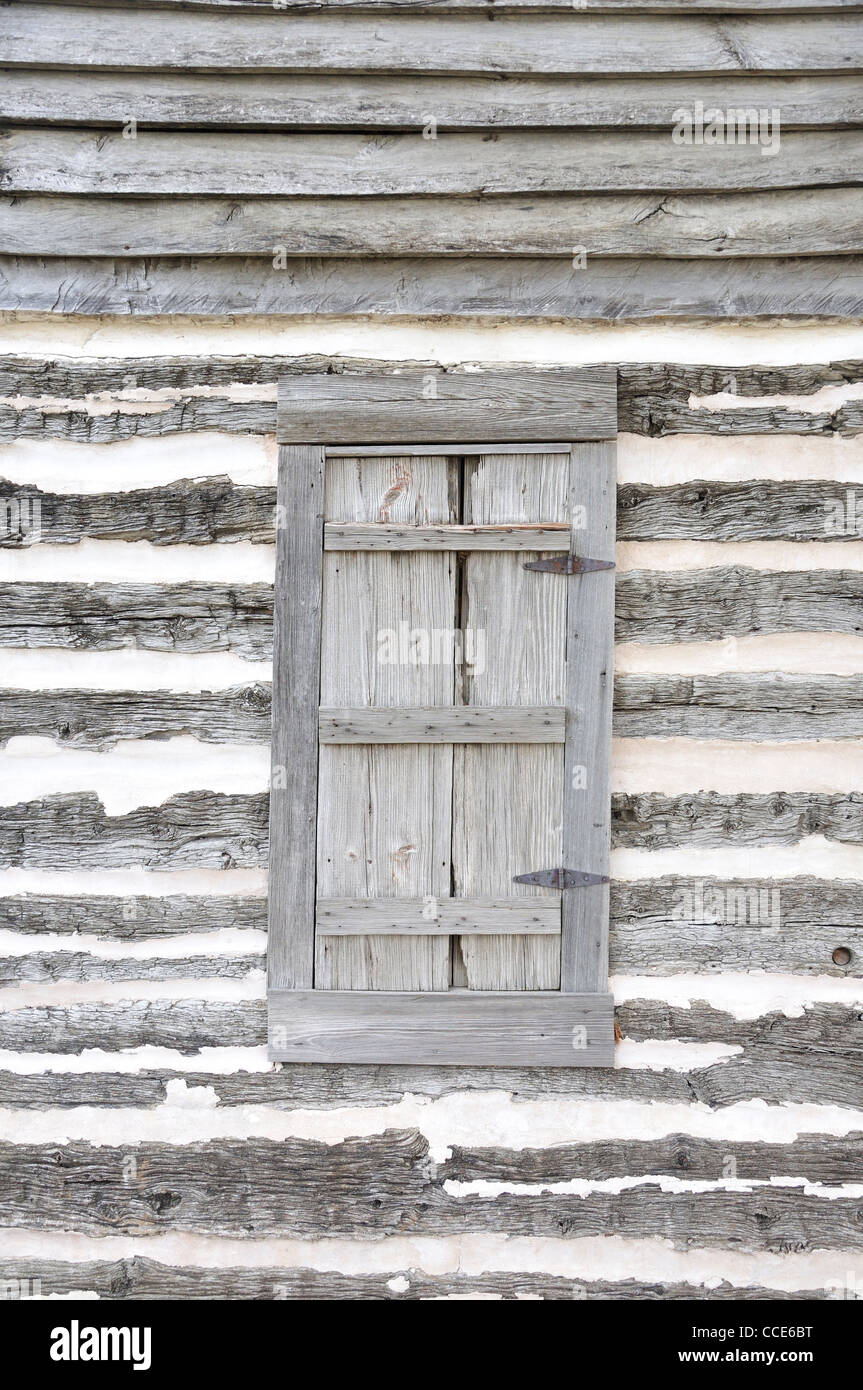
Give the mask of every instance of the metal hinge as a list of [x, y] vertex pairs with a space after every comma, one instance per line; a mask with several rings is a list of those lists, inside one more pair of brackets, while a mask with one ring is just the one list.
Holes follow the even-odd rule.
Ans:
[[597, 571], [611, 570], [615, 568], [614, 562], [569, 555], [523, 563], [526, 570], [557, 573], [568, 575], [573, 575]]
[[517, 883], [544, 887], [564, 889], [610, 883], [609, 877], [586, 872], [560, 868], [515, 875], [513, 881]]

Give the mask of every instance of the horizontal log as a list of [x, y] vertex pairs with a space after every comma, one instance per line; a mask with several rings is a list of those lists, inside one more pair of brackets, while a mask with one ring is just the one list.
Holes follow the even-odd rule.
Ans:
[[495, 994], [460, 989], [438, 994], [325, 990], [268, 991], [268, 1056], [274, 1061], [383, 1063], [391, 1060], [410, 1065], [513, 1065], [605, 1067], [614, 1065], [613, 999], [607, 994], [564, 994], [559, 992]]
[[863, 631], [863, 574], [852, 570], [783, 572], [758, 571], [740, 566], [699, 571], [631, 572], [616, 577], [615, 633], [618, 640], [654, 643], [672, 641], [707, 641], [735, 635], [805, 631], [855, 633]]
[[324, 527], [324, 549], [331, 551], [408, 551], [419, 550], [442, 551], [569, 551], [570, 528], [567, 523], [465, 526], [460, 525], [416, 526], [352, 523], [329, 524]]
[[[414, 76], [364, 77], [295, 74], [283, 76], [210, 76], [192, 73], [127, 74], [120, 82], [111, 72], [67, 72], [37, 68], [6, 71], [0, 101], [0, 120], [16, 123], [36, 122], [64, 126], [124, 127], [133, 115], [139, 129], [151, 127], [281, 130], [293, 128], [422, 130], [433, 112], [437, 130], [476, 128], [674, 126], [674, 112], [691, 105], [692, 89], [686, 78], [518, 77], [423, 77], [421, 87]], [[859, 83], [853, 77], [832, 75], [819, 78], [762, 75], [741, 77], [700, 77], [698, 94], [706, 109], [781, 109], [782, 129], [858, 124], [863, 112]]]
[[435, 915], [432, 920], [427, 919], [428, 905], [424, 899], [318, 899], [316, 907], [316, 928], [318, 936], [387, 935], [467, 935], [490, 934], [559, 935], [561, 928], [560, 901], [537, 896], [534, 900], [522, 898], [482, 899], [458, 898], [437, 900], [434, 905]]
[[[863, 8], [859, 0], [766, 0], [762, 5], [756, 0], [583, 0], [580, 9], [592, 14], [614, 13], [701, 14], [719, 13], [750, 14], [792, 14], [796, 12], [848, 13]], [[434, 14], [444, 12], [473, 12], [488, 14], [488, 0], [283, 0], [279, 8], [296, 13], [313, 13], [328, 10], [363, 14], [386, 13]], [[271, 12], [273, 0], [160, 0], [160, 8], [235, 13]], [[494, 11], [517, 14], [521, 12], [572, 13], [572, 0], [494, 0]], [[148, 0], [112, 0], [112, 8], [137, 11], [146, 7]], [[79, 6], [103, 7], [106, 0], [76, 0]], [[42, 0], [46, 4], [68, 4], [70, 0]]]
[[260, 585], [223, 586], [212, 584], [91, 584], [13, 583], [0, 586], [0, 646], [115, 650], [131, 646], [154, 651], [197, 652], [231, 650], [248, 660], [265, 660], [272, 655], [272, 586]]
[[12, 737], [39, 736], [53, 739], [60, 745], [72, 748], [108, 749], [123, 739], [166, 738], [189, 734], [206, 743], [269, 742], [271, 735], [271, 685], [259, 683], [212, 692], [52, 690], [0, 690], [0, 748]]
[[204, 934], [229, 929], [267, 931], [267, 901], [265, 897], [221, 895], [197, 896], [178, 894], [162, 896], [131, 895], [127, 896], [23, 894], [0, 899], [0, 928], [28, 935], [60, 934], [93, 936], [109, 940], [130, 941], [145, 938], [168, 938], [199, 933]]
[[156, 870], [195, 868], [259, 868], [267, 863], [268, 794], [254, 796], [230, 795], [201, 791], [175, 795], [157, 807], [140, 807], [123, 815], [108, 817], [96, 793], [86, 792], [58, 795], [3, 808], [0, 824], [0, 867], [36, 868], [49, 871], [70, 869], [120, 869], [136, 866]]
[[[132, 141], [119, 131], [21, 126], [4, 128], [0, 191], [8, 193], [249, 197], [259, 195], [285, 197], [614, 193], [655, 191], [681, 193], [803, 188], [819, 185], [852, 186], [863, 178], [863, 133], [856, 129], [783, 132], [774, 157], [763, 158], [764, 146], [732, 140], [710, 147], [672, 142], [670, 128], [656, 131], [558, 131], [553, 134], [532, 130], [441, 132], [432, 140], [422, 138], [423, 117], [418, 110], [415, 131], [388, 135], [386, 139], [361, 133], [149, 132]], [[269, 251], [271, 262], [281, 238], [275, 233]], [[61, 244], [53, 253], [69, 253]]]
[[562, 743], [564, 739], [565, 712], [563, 707], [510, 707], [484, 708], [465, 706], [456, 706], [449, 708], [385, 708], [321, 709], [319, 719], [319, 742], [326, 744], [463, 743]]
[[435, 374], [431, 392], [428, 374], [417, 371], [398, 376], [384, 370], [358, 377], [325, 373], [287, 376], [280, 381], [277, 417], [277, 437], [280, 443], [376, 444], [461, 439], [467, 442], [500, 440], [506, 443], [614, 438], [616, 431], [616, 375], [612, 367], [553, 368], [542, 372], [514, 368], [497, 373]]
[[393, 1132], [329, 1145], [290, 1138], [277, 1142], [256, 1139], [184, 1145], [147, 1143], [135, 1145], [136, 1172], [130, 1177], [128, 1146], [5, 1144], [0, 1147], [0, 1226], [31, 1226], [35, 1206], [41, 1229], [105, 1235], [114, 1232], [142, 1236], [165, 1230], [250, 1237], [335, 1235], [458, 1234], [477, 1231], [572, 1237], [602, 1235], [610, 1229], [627, 1238], [667, 1239], [675, 1249], [698, 1245], [745, 1250], [800, 1251], [830, 1248], [859, 1249], [862, 1242], [857, 1198], [808, 1195], [793, 1187], [760, 1187], [750, 1192], [667, 1193], [648, 1183], [619, 1193], [458, 1195], [444, 1189], [448, 1169], [430, 1162], [427, 1142], [416, 1132]]
[[28, 4], [4, 18], [4, 63], [11, 67], [218, 72], [400, 72], [641, 74], [645, 73], [850, 72], [860, 70], [860, 27], [856, 16], [824, 16], [814, 25], [783, 17], [734, 17], [719, 27], [709, 18], [566, 15], [499, 16], [492, 34], [485, 15], [368, 17], [346, 13], [284, 16], [260, 14], [251, 24], [243, 15], [137, 11], [116, 13]]
[[[617, 535], [620, 541], [671, 539], [678, 540], [747, 541], [776, 539], [830, 541], [858, 540], [863, 532], [863, 491], [848, 483], [817, 480], [773, 481], [757, 479], [743, 482], [694, 481], [662, 487], [627, 483], [618, 488]], [[162, 486], [119, 493], [53, 493], [0, 480], [0, 502], [14, 502], [28, 516], [38, 516], [38, 538], [42, 544], [73, 544], [83, 539], [145, 540], [155, 545], [196, 544], [241, 541], [274, 544], [276, 488], [235, 485], [222, 476], [195, 480], [182, 479]], [[512, 549], [555, 550], [568, 548], [568, 528], [564, 523], [470, 526], [397, 526], [374, 523], [329, 523], [325, 528], [325, 549], [450, 549], [458, 551]], [[19, 548], [34, 542], [28, 529], [12, 527], [0, 539], [0, 548]], [[429, 443], [425, 451], [471, 453], [470, 444], [446, 449]], [[502, 451], [502, 446], [489, 443], [486, 452]], [[539, 446], [524, 444], [518, 448], [529, 453]]]
[[814, 834], [838, 843], [863, 844], [863, 793], [853, 792], [847, 794], [789, 793], [779, 791], [764, 795], [726, 795], [710, 792], [674, 797], [657, 794], [619, 794], [612, 797], [612, 845], [618, 848], [666, 849], [680, 846], [705, 847], [773, 845], [793, 845]]
[[86, 1290], [112, 1301], [273, 1300], [427, 1301], [437, 1299], [567, 1300], [646, 1301], [773, 1301], [824, 1300], [836, 1297], [836, 1289], [778, 1290], [757, 1285], [662, 1283], [631, 1279], [616, 1282], [576, 1279], [542, 1273], [494, 1271], [478, 1275], [451, 1274], [431, 1275], [410, 1268], [402, 1284], [396, 1284], [393, 1272], [353, 1274], [288, 1267], [216, 1267], [167, 1265], [139, 1256], [113, 1261], [62, 1262], [29, 1257], [25, 1260], [0, 1257], [0, 1284], [29, 1292], [38, 1284], [43, 1296], [62, 1296]]
[[264, 950], [247, 956], [224, 955], [190, 955], [185, 958], [151, 957], [102, 958], [86, 952], [66, 951], [39, 952], [0, 958], [0, 985], [7, 986], [25, 983], [64, 983], [123, 982], [222, 979], [243, 980], [256, 973], [262, 976], [266, 966]]
[[[729, 258], [721, 262], [705, 260], [595, 257], [579, 270], [571, 257], [404, 257], [388, 259], [297, 258], [286, 261], [284, 273], [262, 258], [219, 257], [132, 259], [0, 256], [0, 311], [143, 315], [385, 314], [392, 316], [497, 316], [512, 318], [654, 319], [658, 303], [667, 317], [718, 319], [784, 315], [857, 318], [863, 316], [863, 260], [856, 256]], [[236, 406], [236, 419], [261, 417], [251, 406]], [[148, 426], [151, 433], [168, 432], [171, 420], [158, 415], [161, 426]], [[817, 417], [806, 425], [811, 433], [829, 430]], [[713, 432], [725, 432], [717, 419]]]

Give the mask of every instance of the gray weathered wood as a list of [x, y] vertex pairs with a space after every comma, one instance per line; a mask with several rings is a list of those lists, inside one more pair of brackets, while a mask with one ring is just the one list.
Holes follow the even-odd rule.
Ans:
[[445, 198], [385, 197], [304, 198], [191, 196], [173, 200], [150, 196], [98, 198], [73, 194], [0, 196], [0, 253], [10, 255], [131, 256], [265, 256], [270, 262], [281, 245], [294, 256], [461, 256], [465, 255], [572, 256], [574, 248], [583, 248], [586, 256], [707, 257], [838, 255], [863, 252], [858, 190], [849, 186], [723, 193], [559, 194], [539, 201], [505, 194], [494, 197], [449, 195]]
[[490, 743], [562, 743], [564, 734], [563, 709], [551, 707], [514, 707], [478, 709], [467, 707], [437, 708], [364, 708], [342, 709], [320, 708], [320, 740], [321, 744]]
[[[860, 0], [767, 0], [762, 5], [756, 0], [585, 0], [580, 8], [591, 14], [611, 13], [706, 14], [712, 13], [759, 14], [787, 14], [797, 12], [847, 13], [861, 9]], [[408, 12], [412, 14], [438, 14], [442, 12], [474, 12], [488, 14], [488, 0], [285, 0], [280, 7], [289, 11], [314, 13], [326, 9], [364, 14]], [[234, 13], [271, 11], [273, 0], [160, 0], [160, 8]], [[495, 12], [509, 13], [532, 12], [572, 14], [572, 0], [494, 0]], [[148, 0], [112, 0], [112, 8], [136, 11], [147, 6]], [[77, 0], [78, 5], [102, 8], [106, 0]], [[68, 4], [70, 0], [42, 0], [48, 4]]]
[[512, 550], [555, 551], [568, 549], [568, 527], [563, 523], [473, 526], [400, 527], [377, 524], [346, 523], [342, 524], [328, 524], [325, 529], [324, 549], [340, 551], [363, 550], [452, 550], [460, 552], [478, 550]]
[[491, 934], [560, 935], [560, 908], [556, 900], [537, 897], [534, 901], [510, 898], [496, 899], [441, 899], [432, 905], [435, 915], [433, 920], [429, 920], [429, 905], [422, 899], [317, 899], [317, 935], [346, 936], [367, 934], [422, 935], [486, 935]]
[[[44, 934], [85, 935], [112, 940], [132, 941], [138, 938], [165, 938], [220, 931], [230, 928], [265, 932], [267, 928], [267, 901], [265, 897], [221, 895], [195, 896], [178, 894], [164, 896], [130, 895], [126, 896], [22, 894], [17, 896], [0, 898], [0, 928], [29, 936], [40, 936]], [[69, 867], [74, 867], [75, 842], [70, 845]]]
[[[512, 745], [496, 747], [459, 747], [455, 751], [454, 843], [454, 891], [458, 896], [513, 895], [514, 901], [537, 890], [513, 882], [514, 875], [558, 864], [563, 748]], [[536, 555], [470, 553], [464, 560], [460, 625], [485, 634], [486, 666], [464, 683], [464, 700], [479, 713], [500, 701], [562, 705], [566, 582], [559, 576], [525, 571], [524, 564]], [[464, 516], [475, 524], [566, 519], [567, 454], [488, 456], [464, 466]], [[460, 938], [454, 962], [454, 982], [479, 990], [559, 989], [560, 940], [503, 935]], [[560, 894], [544, 890], [559, 911]], [[558, 708], [559, 739], [563, 735]]]
[[727, 795], [707, 791], [672, 798], [658, 793], [615, 795], [612, 800], [612, 843], [614, 847], [659, 849], [685, 845], [693, 849], [702, 846], [794, 845], [814, 834], [838, 843], [863, 844], [863, 793], [791, 793], [778, 790], [772, 793]]
[[[783, 132], [777, 155], [764, 159], [762, 146], [729, 141], [709, 147], [671, 142], [670, 125], [655, 131], [574, 131], [500, 130], [491, 140], [483, 131], [440, 132], [434, 140], [422, 139], [422, 117], [418, 112], [415, 132], [375, 136], [344, 132], [281, 133], [149, 131], [130, 141], [120, 131], [12, 126], [4, 130], [0, 191], [7, 193], [253, 197], [259, 195], [288, 197], [614, 193], [639, 192], [685, 193], [810, 187], [817, 181], [825, 185], [854, 186], [863, 176], [863, 133], [855, 129]], [[283, 241], [274, 220], [270, 259]], [[572, 255], [572, 240], [560, 253]], [[61, 243], [53, 252], [68, 253]]]
[[[322, 741], [320, 753], [319, 894], [324, 897], [442, 898], [449, 895], [452, 804], [452, 748], [444, 744], [333, 747]], [[395, 719], [401, 706], [432, 706], [442, 712], [453, 703], [457, 667], [451, 662], [413, 662], [390, 650], [391, 660], [382, 660], [381, 635], [405, 628], [453, 632], [457, 565], [452, 554], [326, 553], [321, 698], [323, 706], [353, 706], [361, 719], [365, 707], [387, 707]], [[327, 520], [401, 524], [450, 523], [456, 514], [454, 465], [447, 458], [397, 455], [388, 458], [332, 459], [327, 464]], [[347, 939], [320, 938], [316, 949], [316, 988], [390, 990], [445, 990], [450, 978], [450, 941], [432, 934], [400, 939], [375, 934]]]
[[60, 746], [106, 749], [125, 739], [170, 737], [189, 734], [206, 742], [270, 742], [271, 732], [271, 685], [258, 683], [214, 692], [134, 691], [105, 691], [70, 689], [12, 690], [0, 688], [0, 748], [13, 737], [34, 736], [53, 738]]
[[309, 437], [339, 444], [380, 442], [388, 445], [404, 440], [448, 440], [463, 436], [465, 440], [539, 441], [570, 435], [577, 439], [610, 437], [616, 430], [614, 372], [606, 368], [560, 368], [541, 371], [532, 369], [458, 375], [416, 370], [399, 376], [389, 372], [366, 373], [361, 376], [308, 375], [284, 378], [280, 388], [277, 434], [281, 442]]
[[[449, 315], [461, 318], [488, 315], [516, 318], [654, 319], [659, 304], [665, 317], [718, 319], [773, 315], [863, 317], [863, 257], [733, 257], [722, 261], [624, 257], [593, 257], [587, 270], [574, 269], [572, 258], [471, 256], [348, 259], [294, 258], [279, 272], [268, 259], [231, 257], [169, 257], [118, 260], [81, 257], [0, 257], [0, 309], [7, 311], [139, 315], [186, 314], [197, 315], [326, 314]], [[128, 433], [167, 431], [171, 423], [159, 414], [149, 425], [127, 424]], [[260, 417], [260, 407], [236, 404], [231, 412], [239, 419]], [[806, 425], [813, 433], [823, 429], [816, 419]], [[723, 432], [717, 419], [713, 432]]]
[[551, 991], [536, 993], [484, 994], [474, 990], [411, 994], [315, 990], [271, 993], [269, 1011], [269, 1054], [272, 1060], [386, 1062], [397, 1056], [401, 1063], [420, 1065], [496, 1065], [612, 1066], [614, 1050], [613, 1000], [610, 995], [567, 995]]
[[[602, 571], [574, 577], [567, 582], [566, 637], [566, 738], [564, 751], [562, 865], [603, 877], [609, 874], [611, 795], [610, 775], [613, 687], [615, 588], [613, 571]], [[569, 503], [572, 517], [571, 552], [613, 562], [615, 551], [616, 486], [616, 443], [607, 442], [573, 445], [569, 473]], [[562, 893], [561, 988], [565, 991], [604, 991], [608, 983], [609, 886], [601, 883]]]
[[[677, 77], [595, 78], [510, 76], [505, 83], [495, 76], [469, 77], [423, 76], [421, 86], [410, 76], [256, 75], [151, 74], [71, 73], [37, 68], [5, 71], [0, 103], [0, 119], [14, 123], [36, 122], [64, 126], [123, 127], [134, 112], [138, 127], [274, 129], [369, 129], [421, 130], [432, 112], [439, 130], [472, 128], [672, 126], [674, 111], [692, 104], [692, 90], [688, 79]], [[698, 94], [706, 108], [780, 108], [782, 128], [838, 126], [859, 122], [863, 114], [860, 86], [853, 76], [821, 76], [699, 77]]]
[[[400, 456], [448, 455], [458, 457], [475, 456], [493, 452], [503, 455], [510, 453], [545, 453], [551, 450], [567, 450], [568, 443], [532, 443], [528, 441], [516, 444], [481, 442], [440, 442], [432, 443], [400, 443], [398, 447]], [[392, 457], [393, 444], [350, 444], [346, 445], [330, 444], [325, 449], [327, 458]]]
[[270, 832], [268, 982], [271, 989], [309, 989], [313, 983], [316, 834], [318, 803], [317, 716], [320, 671], [324, 486], [324, 455], [319, 445], [282, 446], [279, 451], [279, 503], [281, 523], [277, 531], [277, 594], [274, 626], [272, 771], [270, 797]]
[[7, 66], [79, 69], [242, 72], [345, 71], [442, 73], [631, 73], [852, 72], [860, 69], [860, 25], [856, 15], [825, 15], [815, 25], [784, 17], [736, 16], [720, 26], [707, 17], [600, 15], [501, 15], [492, 34], [486, 15], [368, 16], [345, 13], [285, 16], [259, 14], [251, 24], [243, 15], [148, 11], [106, 12], [34, 4], [12, 9], [4, 16], [4, 61]]

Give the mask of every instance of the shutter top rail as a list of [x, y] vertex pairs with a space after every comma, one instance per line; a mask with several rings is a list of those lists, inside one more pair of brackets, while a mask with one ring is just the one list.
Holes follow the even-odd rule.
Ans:
[[[411, 444], [416, 452], [416, 440], [445, 443], [446, 451], [461, 453], [471, 443], [535, 443], [564, 438], [570, 441], [612, 439], [616, 432], [616, 372], [614, 368], [592, 367], [548, 370], [525, 369], [451, 374], [418, 368], [415, 372], [366, 372], [361, 375], [305, 374], [280, 379], [277, 434], [280, 443], [309, 443], [339, 445], [342, 454], [351, 455], [347, 445]], [[458, 447], [446, 442], [460, 438]]]

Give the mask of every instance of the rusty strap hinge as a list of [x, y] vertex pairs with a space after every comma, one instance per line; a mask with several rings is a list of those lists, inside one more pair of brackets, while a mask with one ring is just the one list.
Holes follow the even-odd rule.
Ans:
[[610, 883], [609, 877], [601, 875], [561, 868], [557, 868], [514, 876], [513, 881], [517, 883], [544, 887], [564, 889]]
[[597, 571], [611, 570], [615, 568], [614, 562], [569, 555], [523, 563], [526, 570], [574, 575]]

